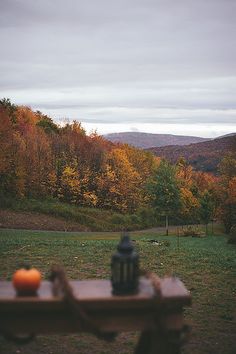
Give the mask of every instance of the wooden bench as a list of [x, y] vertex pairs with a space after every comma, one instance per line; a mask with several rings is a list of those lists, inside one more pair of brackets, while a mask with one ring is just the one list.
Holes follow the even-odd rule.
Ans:
[[[178, 278], [172, 277], [160, 279], [160, 291], [156, 293], [151, 280], [144, 277], [140, 277], [139, 291], [136, 295], [124, 296], [118, 296], [112, 295], [111, 282], [107, 280], [92, 280], [70, 281], [76, 301], [95, 325], [103, 333], [131, 331], [138, 331], [142, 332], [135, 351], [136, 354], [163, 353], [179, 353], [185, 328], [183, 314], [184, 307], [191, 305], [191, 297], [189, 292]], [[38, 292], [38, 296], [24, 297], [17, 296], [11, 282], [0, 281], [0, 334], [10, 333], [17, 335], [30, 333], [41, 334], [72, 333], [90, 331], [88, 326], [70, 310], [63, 296], [53, 296], [52, 291], [52, 284], [48, 281], [43, 281]]]

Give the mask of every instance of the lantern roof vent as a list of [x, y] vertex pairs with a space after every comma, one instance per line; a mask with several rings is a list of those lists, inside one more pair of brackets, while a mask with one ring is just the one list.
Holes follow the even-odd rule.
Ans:
[[117, 248], [119, 252], [126, 253], [132, 253], [134, 249], [134, 248], [131, 241], [129, 236], [127, 232], [125, 232], [121, 238], [120, 243], [119, 243]]

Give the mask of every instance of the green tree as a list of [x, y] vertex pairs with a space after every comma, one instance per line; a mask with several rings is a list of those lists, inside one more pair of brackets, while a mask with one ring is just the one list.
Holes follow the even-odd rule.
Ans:
[[168, 235], [169, 221], [169, 217], [175, 213], [180, 209], [181, 205], [180, 188], [179, 190], [178, 182], [176, 176], [176, 167], [164, 160], [162, 160], [159, 166], [154, 173], [153, 177], [148, 181], [147, 188], [150, 194], [151, 202], [157, 213], [165, 216], [166, 228], [166, 235]]
[[215, 208], [215, 205], [213, 197], [209, 191], [207, 189], [203, 194], [200, 199], [200, 210], [199, 210], [201, 221], [205, 224], [206, 228], [206, 234], [208, 234], [208, 225], [209, 223], [213, 218]]
[[235, 176], [236, 176], [236, 162], [235, 155], [232, 153], [228, 153], [221, 161], [218, 167], [220, 173], [223, 178], [224, 179], [228, 181]]
[[39, 120], [36, 125], [42, 128], [47, 134], [52, 133], [59, 133], [59, 127], [55, 124], [51, 118], [46, 115], [42, 114], [40, 111], [36, 111], [36, 114], [39, 119]]
[[6, 110], [6, 112], [10, 118], [12, 123], [16, 123], [16, 114], [17, 106], [11, 103], [10, 99], [8, 98], [4, 98], [0, 100], [0, 108], [2, 108]]

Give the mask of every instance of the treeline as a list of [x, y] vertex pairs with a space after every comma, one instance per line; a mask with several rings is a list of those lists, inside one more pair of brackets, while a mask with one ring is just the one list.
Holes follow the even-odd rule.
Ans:
[[146, 194], [144, 190], [144, 185], [154, 170], [157, 160], [151, 153], [136, 149], [126, 145], [115, 145], [95, 133], [87, 135], [81, 124], [75, 121], [62, 127], [55, 124], [51, 118], [38, 111], [34, 112], [28, 107], [12, 105], [8, 99], [2, 99], [0, 107], [0, 115], [1, 119], [0, 130], [0, 185], [1, 193], [21, 197], [32, 197], [36, 198], [51, 197], [57, 198], [62, 201], [71, 203], [81, 206], [106, 208], [124, 212], [132, 212], [146, 203]]
[[1, 99], [0, 105], [0, 192], [1, 198], [10, 197], [22, 198], [22, 197], [39, 199], [52, 198], [80, 206], [110, 209], [124, 213], [133, 213], [141, 210], [149, 217], [147, 210], [155, 210], [159, 216], [166, 216], [174, 218], [176, 222], [189, 223], [201, 221], [207, 223], [214, 218], [222, 218], [228, 231], [235, 221], [236, 205], [236, 160], [232, 154], [223, 159], [219, 167], [221, 175], [217, 177], [203, 172], [196, 172], [181, 157], [176, 165], [172, 165], [148, 152], [126, 145], [112, 143], [95, 133], [87, 135], [81, 124], [75, 121], [62, 127], [55, 124], [51, 118], [39, 111], [34, 112], [29, 107], [13, 105], [8, 99]]
[[224, 223], [226, 232], [230, 232], [231, 227], [236, 224], [236, 160], [233, 154], [229, 154], [222, 159], [219, 165], [219, 176], [204, 172], [194, 171], [192, 166], [188, 165], [184, 159], [180, 158], [176, 165], [172, 165], [163, 159], [149, 181], [147, 185], [149, 191], [151, 204], [158, 213], [166, 217], [166, 222], [170, 218], [179, 224], [192, 224], [202, 222], [207, 226], [209, 222], [219, 221], [220, 220]]

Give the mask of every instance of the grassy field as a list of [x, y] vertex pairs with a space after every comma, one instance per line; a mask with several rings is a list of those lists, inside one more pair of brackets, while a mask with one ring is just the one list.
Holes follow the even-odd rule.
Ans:
[[[182, 352], [188, 354], [212, 353], [231, 354], [236, 353], [236, 247], [228, 244], [225, 236], [221, 234], [204, 238], [180, 237], [178, 246], [177, 237], [173, 235], [166, 237], [150, 231], [131, 233], [132, 238], [136, 240], [136, 246], [140, 253], [141, 267], [153, 271], [161, 276], [174, 273], [182, 280], [191, 292], [193, 300], [193, 305], [185, 311], [186, 322], [192, 326], [192, 336]], [[71, 279], [104, 278], [110, 278], [110, 258], [115, 249], [120, 236], [120, 233], [77, 233], [16, 231], [0, 230], [0, 280], [10, 280], [13, 273], [20, 263], [27, 262], [41, 270], [47, 279], [52, 263], [62, 263]], [[99, 340], [89, 335], [40, 336], [33, 342], [23, 347], [19, 347], [0, 339], [0, 352], [8, 354], [18, 353], [31, 354], [69, 354], [112, 353], [127, 354], [132, 352], [138, 337], [138, 333], [121, 333], [113, 344], [109, 344]], [[158, 246], [147, 241], [154, 238], [162, 242]]]

